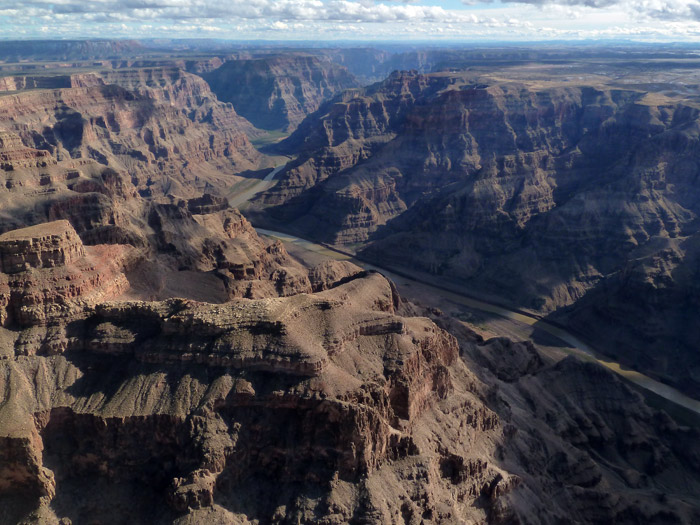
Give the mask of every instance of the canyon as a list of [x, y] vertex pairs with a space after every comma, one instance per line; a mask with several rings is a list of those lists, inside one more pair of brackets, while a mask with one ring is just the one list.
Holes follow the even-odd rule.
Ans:
[[[699, 356], [695, 350], [700, 341], [694, 328], [674, 330], [693, 318], [695, 292], [693, 263], [699, 201], [696, 187], [698, 102], [693, 96], [672, 91], [674, 84], [660, 84], [656, 93], [616, 84], [614, 76], [596, 86], [576, 85], [547, 68], [509, 79], [486, 72], [395, 73], [384, 82], [336, 97], [300, 125], [296, 132], [275, 147], [281, 152], [301, 152], [280, 174], [280, 183], [258, 198], [255, 219], [333, 244], [351, 246], [369, 261], [426, 272], [487, 298], [546, 316], [577, 329], [626, 364], [663, 379], [697, 396]], [[664, 316], [656, 322], [653, 318], [658, 310]], [[546, 72], [550, 82], [538, 80]], [[639, 327], [638, 318], [650, 319]]]
[[[700, 106], [695, 90], [668, 80], [679, 71], [663, 66], [664, 82], [642, 84], [651, 75], [602, 55], [559, 67], [560, 51], [333, 48], [305, 49], [182, 43], [180, 53], [154, 42], [65, 41], [48, 44], [41, 64], [41, 45], [0, 44], [0, 524], [250, 523], [695, 523], [700, 521], [700, 424], [667, 411], [653, 398], [594, 362], [565, 354], [563, 341], [519, 340], [498, 331], [499, 324], [443, 311], [411, 287], [397, 285], [379, 271], [320, 255], [305, 259], [293, 244], [259, 233], [254, 226], [273, 226], [356, 254], [358, 258], [464, 289], [586, 334], [600, 351], [697, 397], [700, 368], [697, 353], [697, 125]], [[606, 59], [606, 75], [589, 62]], [[543, 64], [508, 66], [533, 57]], [[683, 69], [685, 86], [695, 78]]]
[[[45, 167], [49, 171], [58, 171], [61, 161], [86, 162], [91, 160], [115, 170], [128, 173], [142, 193], [151, 193], [153, 184], [174, 185], [173, 192], [182, 192], [224, 184], [225, 177], [257, 166], [259, 155], [250, 143], [247, 132], [253, 129], [250, 123], [236, 114], [232, 106], [219, 103], [201, 78], [176, 68], [145, 68], [69, 75], [50, 79], [17, 81], [7, 77], [0, 84], [0, 107], [0, 125], [3, 135], [3, 169], [10, 172], [20, 167]], [[47, 156], [31, 165], [13, 157]], [[160, 187], [155, 194], [167, 193], [168, 188]]]
[[342, 91], [359, 86], [358, 82], [344, 67], [312, 55], [271, 55], [231, 60], [202, 76], [220, 100], [232, 103], [234, 107], [238, 108], [242, 115], [260, 129], [292, 131], [305, 117], [318, 109], [322, 102]]

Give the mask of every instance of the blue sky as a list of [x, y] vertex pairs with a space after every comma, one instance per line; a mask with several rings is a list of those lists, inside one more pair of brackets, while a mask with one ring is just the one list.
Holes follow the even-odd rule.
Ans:
[[430, 39], [480, 41], [507, 40], [516, 41], [535, 40], [618, 39], [648, 41], [700, 41], [700, 0], [519, 0], [511, 2], [471, 0], [289, 0], [0, 0], [0, 35], [5, 38], [146, 37], [196, 37], [240, 39], [303, 40], [423, 40]]

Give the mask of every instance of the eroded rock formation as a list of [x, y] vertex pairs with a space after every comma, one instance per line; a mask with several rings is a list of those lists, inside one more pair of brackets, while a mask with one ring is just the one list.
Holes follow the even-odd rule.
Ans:
[[[321, 293], [212, 305], [187, 301], [104, 303], [88, 310], [84, 318], [65, 327], [63, 351], [47, 356], [40, 350], [0, 361], [0, 418], [2, 425], [0, 491], [5, 516], [30, 522], [152, 520], [156, 523], [279, 521], [342, 523], [359, 521], [449, 523], [577, 520], [583, 522], [662, 519], [690, 523], [699, 516], [691, 495], [696, 493], [700, 466], [695, 432], [677, 426], [671, 419], [646, 407], [639, 397], [602, 368], [568, 359], [552, 365], [531, 346], [499, 340], [487, 341], [443, 318], [458, 340], [426, 318], [411, 316], [415, 308], [401, 300], [388, 280], [374, 273], [356, 277]], [[58, 336], [46, 330], [47, 341]]]
[[[300, 150], [302, 154], [281, 173], [281, 182], [258, 199], [267, 215], [309, 235], [338, 244], [366, 243], [365, 256], [385, 264], [401, 265], [457, 281], [485, 295], [544, 314], [583, 302], [590, 292], [590, 308], [602, 308], [598, 314], [565, 314], [586, 331], [584, 317], [623, 318], [596, 290], [620, 290], [616, 304], [640, 305], [635, 314], [652, 317], [671, 308], [677, 322], [693, 314], [690, 273], [678, 269], [678, 295], [659, 308], [651, 307], [643, 283], [652, 284], [653, 294], [665, 294], [659, 272], [668, 276], [683, 257], [697, 232], [698, 192], [695, 182], [698, 165], [697, 145], [698, 111], [693, 102], [641, 89], [495, 80], [487, 74], [447, 73], [424, 75], [407, 71], [393, 75], [381, 84], [339, 96], [301, 124], [297, 131], [278, 147], [284, 151]], [[693, 329], [679, 338], [669, 334], [655, 341], [660, 331], [644, 322], [645, 350], [633, 349], [640, 338], [629, 330], [618, 339], [624, 347], [615, 353], [627, 363], [669, 379], [697, 393], [698, 337]], [[670, 338], [682, 345], [665, 366], [656, 367], [653, 363]], [[605, 346], [610, 340], [601, 325], [596, 342]], [[634, 317], [624, 315], [628, 327]]]
[[22, 167], [47, 167], [68, 159], [91, 160], [119, 171], [127, 171], [143, 194], [182, 193], [198, 187], [201, 192], [207, 185], [220, 188], [227, 186], [226, 177], [255, 166], [260, 158], [245, 134], [253, 129], [250, 123], [236, 114], [231, 105], [219, 103], [201, 78], [172, 68], [130, 69], [66, 76], [66, 86], [44, 86], [55, 89], [26, 90], [0, 96], [0, 161], [4, 170], [11, 172]]
[[63, 220], [11, 231], [0, 236], [0, 256], [2, 263], [2, 272], [0, 276], [0, 288], [4, 297], [0, 318], [4, 326], [35, 326], [67, 322], [81, 315], [84, 307], [120, 296], [128, 288], [128, 282], [123, 272], [133, 258], [135, 250], [129, 246], [105, 245], [84, 247], [82, 242], [68, 221]]
[[[235, 178], [234, 173], [253, 165], [259, 157], [243, 132], [253, 126], [235, 114], [230, 105], [219, 103], [202, 79], [171, 67], [109, 71], [69, 75], [71, 88], [29, 91], [0, 97], [7, 111], [0, 123], [14, 130], [0, 133], [0, 152], [4, 177], [0, 195], [0, 233], [53, 221], [68, 221], [86, 246], [113, 245], [102, 250], [114, 256], [123, 244], [133, 256], [125, 270], [129, 286], [121, 289], [127, 297], [138, 299], [162, 299], [175, 296], [217, 302], [248, 293], [262, 298], [310, 290], [307, 271], [291, 260], [281, 246], [264, 243], [240, 214], [229, 207], [225, 194]], [[60, 279], [68, 280], [85, 271], [68, 265], [72, 270]], [[76, 127], [65, 128], [62, 118], [69, 112]], [[6, 273], [13, 272], [8, 252]], [[21, 253], [26, 243], [16, 247]]]
[[297, 54], [288, 54], [275, 56], [263, 56], [247, 59], [231, 60], [209, 73], [203, 75], [220, 100], [232, 103], [239, 113], [249, 120], [257, 127], [272, 130], [292, 130], [309, 114], [314, 112], [327, 99], [341, 91], [358, 86], [353, 76], [344, 68], [322, 57]]

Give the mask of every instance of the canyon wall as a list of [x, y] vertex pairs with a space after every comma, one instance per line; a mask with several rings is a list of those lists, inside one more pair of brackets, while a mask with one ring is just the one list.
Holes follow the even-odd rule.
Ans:
[[[42, 162], [49, 164], [69, 159], [91, 159], [100, 164], [129, 173], [143, 194], [154, 194], [186, 192], [193, 188], [222, 187], [227, 185], [226, 176], [255, 167], [260, 157], [249, 141], [246, 133], [254, 128], [236, 113], [230, 105], [219, 103], [202, 79], [175, 68], [150, 69], [128, 69], [98, 73], [76, 74], [44, 81], [46, 89], [18, 91], [0, 96], [0, 129], [3, 134], [14, 137], [14, 142], [5, 140], [3, 158], [19, 155], [29, 149], [47, 157]], [[6, 160], [3, 169], [8, 172], [18, 166]]]
[[149, 521], [160, 523], [326, 522], [438, 523], [576, 520], [585, 523], [623, 520], [692, 522], [697, 519], [697, 434], [644, 405], [640, 397], [603, 369], [571, 359], [552, 364], [531, 345], [497, 339], [485, 341], [449, 319], [435, 318], [458, 337], [452, 336], [399, 297], [391, 283], [376, 273], [362, 273], [318, 293], [213, 305], [178, 299], [161, 302], [106, 302], [87, 308], [83, 316], [60, 329], [33, 327], [34, 339], [23, 336], [25, 355], [0, 359], [0, 420], [3, 430], [0, 439], [0, 517], [8, 522], [38, 523]]
[[[655, 266], [668, 274], [694, 241], [700, 200], [695, 182], [699, 159], [697, 154], [698, 110], [694, 105], [635, 89], [508, 82], [462, 73], [419, 74], [398, 72], [381, 84], [339, 96], [301, 124], [296, 133], [278, 146], [280, 151], [302, 151], [282, 172], [280, 183], [257, 200], [265, 216], [328, 242], [343, 244], [365, 243], [364, 256], [386, 264], [402, 265], [456, 281], [488, 297], [542, 314], [573, 308], [598, 288], [623, 287], [624, 302], [639, 305], [638, 313], [653, 316], [662, 309], [648, 306], [643, 286], [659, 287]], [[697, 392], [697, 335], [692, 329], [672, 338], [679, 345], [661, 368], [653, 364], [669, 339], [655, 339], [661, 329], [646, 321], [639, 330], [648, 343], [637, 348], [630, 327], [624, 349], [614, 353], [624, 361]], [[692, 294], [687, 273], [679, 270], [673, 299], [663, 299], [679, 322], [691, 314]], [[635, 264], [638, 258], [655, 258], [669, 263]], [[616, 318], [616, 313], [601, 311], [600, 317]], [[591, 307], [605, 309], [600, 303], [590, 300]], [[602, 328], [597, 339], [607, 345]]]
[[220, 67], [203, 76], [219, 99], [223, 101], [232, 103], [239, 113], [260, 129], [291, 131], [309, 114], [317, 110], [321, 103], [341, 91], [358, 86], [357, 81], [346, 69], [322, 57], [307, 55], [286, 54], [230, 60]]

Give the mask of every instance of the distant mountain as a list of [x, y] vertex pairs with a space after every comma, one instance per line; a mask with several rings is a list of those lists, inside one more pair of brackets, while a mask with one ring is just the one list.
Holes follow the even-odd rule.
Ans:
[[30, 60], [44, 61], [51, 60], [79, 60], [100, 59], [121, 58], [143, 52], [145, 48], [136, 40], [38, 40], [4, 41], [0, 40], [0, 61], [9, 62], [16, 62]]

